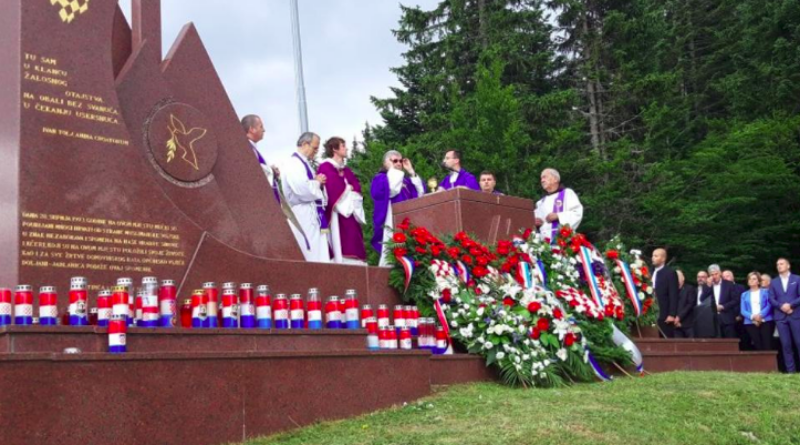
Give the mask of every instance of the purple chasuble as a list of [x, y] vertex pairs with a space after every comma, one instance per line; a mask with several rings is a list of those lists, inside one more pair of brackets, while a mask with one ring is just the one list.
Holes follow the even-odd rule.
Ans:
[[[325, 215], [328, 221], [332, 221], [333, 209], [345, 192], [348, 183], [356, 193], [361, 193], [360, 183], [350, 168], [344, 167], [340, 172], [332, 162], [323, 162], [318, 169], [319, 173], [325, 175], [327, 179], [324, 186], [328, 197], [328, 202], [325, 208]], [[363, 234], [361, 226], [353, 215], [346, 217], [338, 214], [338, 224], [341, 247], [343, 257], [366, 261], [366, 252], [363, 240]]]
[[410, 179], [406, 176], [403, 180], [403, 187], [396, 197], [390, 198], [390, 190], [388, 176], [385, 171], [380, 171], [373, 179], [371, 185], [371, 196], [374, 202], [373, 221], [373, 236], [371, 240], [371, 244], [378, 253], [382, 252], [383, 231], [386, 221], [386, 217], [391, 204], [417, 198], [418, 193], [416, 188]]
[[477, 191], [481, 191], [479, 184], [475, 177], [470, 173], [462, 168], [458, 173], [455, 183], [451, 183], [451, 175], [449, 174], [445, 177], [441, 184], [441, 187], [446, 190], [461, 186]]

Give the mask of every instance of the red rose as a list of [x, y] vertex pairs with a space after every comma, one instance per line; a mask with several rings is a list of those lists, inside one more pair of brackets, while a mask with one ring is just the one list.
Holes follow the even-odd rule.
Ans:
[[473, 268], [472, 272], [475, 277], [478, 278], [482, 278], [486, 276], [489, 272], [487, 268], [482, 266], [478, 266], [474, 268]]
[[571, 307], [575, 307], [579, 306], [579, 304], [577, 300], [573, 299], [574, 300], [569, 301], [569, 306]]
[[442, 251], [442, 247], [441, 247], [438, 245], [432, 245], [431, 248], [431, 252], [434, 257], [438, 257], [441, 255]]
[[475, 290], [475, 292], [477, 296], [481, 296], [483, 293], [483, 292], [480, 287], [476, 287]]
[[569, 238], [572, 234], [572, 230], [569, 226], [564, 226], [560, 229], [559, 233], [562, 238]]
[[534, 301], [530, 303], [529, 304], [527, 308], [528, 309], [530, 313], [534, 313], [538, 312], [541, 308], [541, 303], [537, 302], [538, 301]]
[[500, 271], [503, 273], [510, 273], [512, 267], [508, 262], [504, 263], [500, 266]]
[[507, 296], [503, 299], [503, 304], [506, 306], [510, 307], [514, 306], [515, 302], [511, 297]]
[[445, 303], [450, 303], [452, 295], [450, 289], [447, 289], [447, 288], [442, 291], [442, 299], [443, 299]]
[[416, 254], [424, 255], [428, 253], [428, 251], [424, 248], [420, 247], [416, 247], [415, 250], [418, 253]]
[[563, 317], [563, 313], [560, 308], [554, 308], [553, 311], [553, 317], [556, 319], [561, 320]]
[[407, 250], [404, 248], [395, 248], [393, 251], [394, 255], [399, 258], [404, 256], [407, 254]]
[[580, 246], [578, 245], [572, 244], [574, 245], [570, 246], [571, 251], [575, 254], [578, 254], [580, 250]]
[[564, 239], [559, 239], [558, 238], [557, 243], [562, 249], [566, 247], [567, 243]]
[[452, 247], [448, 249], [447, 250], [448, 255], [452, 257], [453, 259], [457, 259], [458, 258], [460, 254], [460, 250], [456, 247]]
[[645, 266], [643, 266], [641, 270], [642, 275], [644, 278], [648, 278], [649, 276], [649, 271], [647, 267]]
[[489, 261], [487, 257], [483, 256], [478, 256], [480, 257], [476, 258], [476, 263], [480, 266], [487, 266], [489, 263]]
[[482, 254], [481, 250], [475, 247], [472, 247], [469, 252], [472, 256], [476, 257]]
[[537, 340], [539, 339], [541, 335], [541, 332], [538, 328], [534, 328], [531, 333], [530, 336], [531, 339]]
[[405, 234], [401, 232], [395, 232], [393, 236], [393, 241], [398, 244], [406, 242], [407, 238]]
[[457, 233], [454, 238], [454, 240], [459, 241], [461, 241], [467, 238], [467, 237], [466, 233], [462, 231], [462, 232]]
[[606, 252], [606, 257], [612, 260], [616, 260], [619, 259], [619, 252], [615, 250], [608, 250], [610, 251]]
[[536, 327], [541, 331], [546, 331], [550, 328], [550, 323], [548, 319], [544, 318], [540, 318], [537, 322], [537, 323]]
[[476, 283], [474, 279], [469, 279], [467, 283], [467, 287], [472, 288], [474, 288], [476, 285]]
[[427, 244], [428, 243], [426, 238], [417, 236], [415, 239], [416, 243], [422, 246], [426, 246]]
[[605, 315], [610, 317], [614, 316], [614, 309], [611, 305], [607, 305], [604, 309], [604, 311]]
[[618, 307], [616, 310], [616, 318], [619, 320], [623, 320], [624, 318], [624, 310], [622, 307]]
[[471, 257], [467, 255], [462, 255], [461, 259], [465, 264], [470, 265], [473, 263], [472, 257]]
[[523, 238], [527, 240], [531, 235], [533, 232], [534, 231], [530, 228], [529, 228], [525, 230], [523, 234]]
[[564, 345], [567, 347], [571, 347], [575, 342], [575, 335], [572, 333], [567, 333], [564, 338]]
[[410, 226], [410, 222], [409, 218], [405, 218], [398, 226], [398, 228], [404, 231], [406, 231], [408, 230]]

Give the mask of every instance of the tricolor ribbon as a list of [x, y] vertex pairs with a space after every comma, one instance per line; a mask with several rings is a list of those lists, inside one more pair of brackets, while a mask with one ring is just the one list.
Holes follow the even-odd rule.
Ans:
[[469, 270], [464, 263], [460, 261], [456, 261], [452, 266], [460, 280], [464, 283], [468, 283], [470, 279], [470, 275]]
[[547, 290], [547, 275], [546, 270], [543, 261], [537, 258], [534, 264], [534, 271], [536, 279], [538, 279], [543, 287]]
[[533, 287], [535, 283], [533, 274], [529, 263], [523, 261], [518, 264], [518, 281], [525, 289], [529, 289]]
[[398, 256], [395, 258], [399, 261], [403, 268], [405, 273], [404, 288], [405, 286], [404, 293], [407, 291], [410, 284], [411, 279], [415, 269], [414, 262], [409, 256]]
[[616, 262], [621, 271], [622, 280], [625, 286], [625, 289], [629, 299], [631, 302], [637, 317], [641, 316], [642, 310], [641, 303], [638, 298], [638, 294], [634, 285], [633, 278], [628, 264], [617, 258]]
[[585, 246], [580, 246], [579, 257], [581, 261], [586, 281], [589, 286], [593, 300], [600, 308], [604, 308], [605, 304], [602, 297], [602, 293], [596, 278], [592, 270], [592, 263], [591, 252], [589, 248]]
[[441, 302], [441, 298], [434, 300], [434, 308], [440, 323], [442, 326], [446, 336], [448, 345], [445, 354], [453, 354], [452, 343], [450, 335], [450, 330]]

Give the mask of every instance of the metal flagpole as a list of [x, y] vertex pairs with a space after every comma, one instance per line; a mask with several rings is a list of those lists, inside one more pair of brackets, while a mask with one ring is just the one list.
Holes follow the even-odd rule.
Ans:
[[304, 82], [301, 41], [300, 32], [299, 13], [298, 0], [290, 0], [291, 17], [292, 21], [293, 42], [295, 69], [295, 75], [296, 93], [298, 104], [298, 109], [301, 133], [308, 132], [308, 122], [306, 96]]

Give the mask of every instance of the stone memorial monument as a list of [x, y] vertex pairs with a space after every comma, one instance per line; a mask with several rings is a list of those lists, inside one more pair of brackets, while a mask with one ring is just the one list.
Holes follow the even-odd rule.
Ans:
[[0, 17], [0, 83], [0, 140], [3, 217], [0, 221], [0, 283], [6, 286], [24, 283], [65, 287], [71, 276], [88, 276], [91, 294], [122, 276], [140, 277], [150, 275], [178, 280], [180, 296], [205, 281], [268, 282], [276, 292], [303, 292], [310, 287], [319, 287], [323, 293], [339, 293], [355, 287], [366, 303], [371, 295], [389, 296], [385, 269], [305, 263], [287, 223], [253, 154], [224, 88], [193, 24], [185, 26], [166, 56], [162, 60], [160, 0], [133, 0], [132, 27], [128, 23], [115, 0], [20, 0], [11, 2]]

